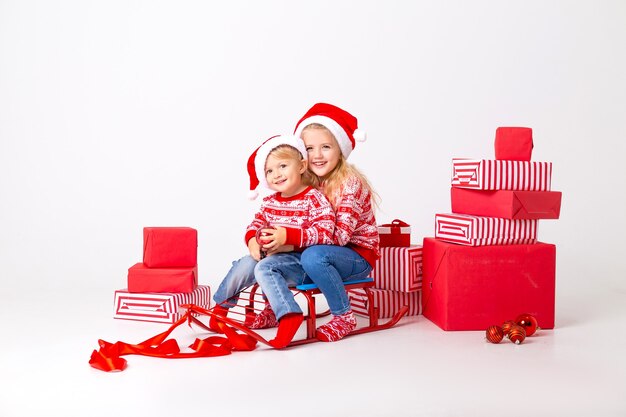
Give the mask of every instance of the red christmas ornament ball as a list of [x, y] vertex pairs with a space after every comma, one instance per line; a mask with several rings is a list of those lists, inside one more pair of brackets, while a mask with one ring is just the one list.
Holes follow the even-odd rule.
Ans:
[[538, 323], [535, 317], [527, 313], [523, 313], [518, 316], [515, 321], [516, 323], [524, 328], [526, 332], [526, 336], [531, 336], [536, 333], [539, 328]]
[[524, 341], [526, 337], [526, 333], [524, 327], [516, 324], [511, 327], [511, 328], [507, 336], [510, 340], [516, 344], [520, 344]]
[[504, 338], [504, 334], [503, 330], [500, 326], [494, 325], [493, 325], [486, 329], [486, 337], [489, 342], [496, 344], [500, 343], [503, 339]]
[[514, 321], [510, 320], [503, 322], [502, 328], [505, 336], [507, 336], [509, 333], [512, 327], [513, 326], [518, 324]]

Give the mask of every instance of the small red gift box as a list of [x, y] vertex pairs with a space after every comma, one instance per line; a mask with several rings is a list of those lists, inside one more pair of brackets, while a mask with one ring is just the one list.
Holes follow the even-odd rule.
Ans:
[[194, 267], [197, 263], [197, 230], [189, 227], [145, 227], [143, 231], [144, 243], [143, 261], [146, 266], [152, 268], [167, 267]]
[[[407, 316], [420, 315], [420, 291], [408, 293], [397, 291], [388, 290], [376, 288], [371, 288], [372, 300], [374, 307], [378, 309], [379, 318], [388, 318], [392, 317], [405, 305], [409, 307]], [[369, 301], [364, 289], [360, 289], [348, 290], [349, 299], [353, 313], [363, 316], [368, 316], [368, 311]]]
[[391, 222], [393, 223], [379, 225], [378, 230], [380, 238], [380, 247], [406, 247], [410, 246], [410, 236], [411, 230], [410, 225], [400, 220], [396, 219]]
[[513, 219], [559, 219], [562, 192], [552, 191], [521, 191], [499, 190], [494, 191], [480, 190], [475, 190], [451, 187], [451, 200], [452, 212], [472, 215]]
[[486, 217], [461, 214], [435, 214], [435, 237], [442, 240], [463, 245], [475, 246], [498, 245], [531, 244], [536, 242], [538, 220], [530, 219], [509, 219], [493, 217]]
[[516, 190], [539, 191], [550, 191], [551, 183], [552, 163], [548, 162], [515, 161], [507, 160], [489, 160], [458, 158], [453, 158], [453, 169], [451, 185], [457, 187], [486, 190]]
[[184, 268], [148, 268], [144, 263], [138, 263], [128, 269], [128, 291], [137, 293], [146, 292], [177, 292], [188, 293], [194, 291], [198, 284], [198, 270], [197, 266]]
[[193, 304], [206, 309], [210, 308], [210, 286], [200, 285], [192, 293], [131, 293], [125, 289], [115, 291], [114, 304], [115, 309], [114, 318], [122, 319], [166, 323], [170, 324], [176, 322], [181, 316], [179, 310], [179, 306], [185, 304]]
[[376, 288], [404, 292], [409, 292], [421, 290], [422, 280], [422, 245], [413, 245], [408, 247], [384, 247], [380, 248], [380, 256], [370, 275], [375, 281]]
[[499, 127], [496, 129], [495, 142], [495, 158], [498, 160], [507, 160], [530, 161], [533, 147], [532, 129], [527, 127]]
[[554, 328], [555, 314], [555, 262], [556, 250], [555, 245], [542, 243], [527, 245], [508, 245], [471, 247], [452, 244], [431, 238], [425, 238], [423, 246], [424, 253], [423, 270], [424, 279], [422, 293], [423, 315], [436, 324], [444, 330], [484, 330], [491, 325], [500, 325], [507, 320], [514, 320], [520, 313], [529, 313], [536, 317], [540, 327], [546, 329]]

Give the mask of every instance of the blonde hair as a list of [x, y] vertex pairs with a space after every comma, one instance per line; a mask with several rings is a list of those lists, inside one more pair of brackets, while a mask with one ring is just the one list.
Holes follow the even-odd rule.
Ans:
[[[299, 150], [292, 146], [287, 144], [283, 144], [276, 147], [269, 152], [268, 157], [271, 155], [279, 159], [288, 159], [293, 160], [299, 163], [304, 160], [302, 155]], [[309, 171], [307, 167], [301, 177], [302, 182], [304, 185], [311, 186], [314, 184], [313, 174]], [[267, 165], [267, 158], [265, 163]]]
[[[340, 157], [338, 162], [334, 169], [323, 180], [312, 172], [312, 185], [317, 188], [322, 190], [335, 209], [341, 197], [342, 187], [350, 177], [355, 177], [362, 183], [364, 188], [369, 192], [371, 200], [370, 202], [374, 208], [378, 208], [380, 198], [374, 190], [366, 176], [362, 173], [353, 165], [347, 162], [340, 150]], [[301, 132], [311, 129], [319, 129], [324, 130], [329, 133], [331, 137], [335, 140], [336, 145], [339, 147], [337, 140], [330, 130], [323, 125], [318, 123], [313, 123], [306, 126]]]

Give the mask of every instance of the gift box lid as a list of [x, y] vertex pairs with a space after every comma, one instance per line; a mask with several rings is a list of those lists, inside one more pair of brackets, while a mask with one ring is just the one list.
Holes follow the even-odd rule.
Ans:
[[399, 219], [395, 219], [390, 223], [378, 225], [379, 234], [392, 234], [396, 233], [405, 234], [411, 234], [411, 228], [409, 224]]

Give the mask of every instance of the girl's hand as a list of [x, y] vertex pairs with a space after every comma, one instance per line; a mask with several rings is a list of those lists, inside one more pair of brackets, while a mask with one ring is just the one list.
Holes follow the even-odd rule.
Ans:
[[257, 243], [256, 238], [251, 238], [248, 242], [248, 246], [249, 252], [251, 257], [257, 261], [260, 261], [261, 257], [260, 252], [261, 249], [259, 244]]
[[269, 256], [276, 253], [287, 252], [293, 252], [295, 248], [294, 245], [283, 245], [276, 248], [273, 250], [268, 250], [267, 252], [267, 256]]
[[262, 248], [268, 252], [275, 252], [279, 247], [284, 245], [286, 241], [287, 236], [286, 229], [280, 226], [273, 229], [265, 229], [265, 234], [263, 238], [264, 244]]

